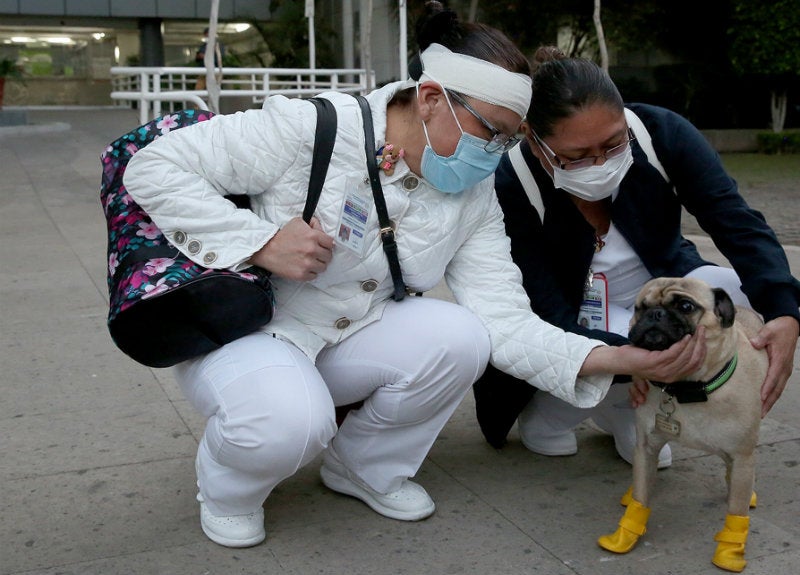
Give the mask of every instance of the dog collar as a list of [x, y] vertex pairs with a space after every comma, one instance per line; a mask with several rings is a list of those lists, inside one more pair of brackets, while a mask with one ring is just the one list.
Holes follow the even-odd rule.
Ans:
[[727, 363], [719, 373], [708, 382], [696, 381], [681, 381], [668, 384], [654, 381], [649, 382], [662, 389], [666, 393], [673, 397], [680, 403], [688, 403], [703, 402], [707, 401], [709, 394], [718, 389], [730, 379], [735, 371], [738, 361], [738, 352]]

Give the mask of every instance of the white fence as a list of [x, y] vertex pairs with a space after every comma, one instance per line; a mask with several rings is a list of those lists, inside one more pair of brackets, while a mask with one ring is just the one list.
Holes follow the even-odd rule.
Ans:
[[[276, 68], [224, 68], [216, 74], [220, 81], [220, 104], [227, 98], [249, 98], [252, 106], [262, 103], [267, 97], [278, 94], [296, 97], [311, 96], [323, 91], [333, 90], [343, 92], [364, 94], [375, 85], [373, 73], [368, 74], [365, 69], [298, 69]], [[138, 106], [141, 124], [168, 112], [174, 111], [176, 104], [180, 107], [190, 106], [208, 110], [208, 92], [204, 88], [204, 82], [198, 85], [198, 79], [205, 76], [205, 69], [198, 67], [111, 67], [112, 85], [111, 98], [116, 101]]]

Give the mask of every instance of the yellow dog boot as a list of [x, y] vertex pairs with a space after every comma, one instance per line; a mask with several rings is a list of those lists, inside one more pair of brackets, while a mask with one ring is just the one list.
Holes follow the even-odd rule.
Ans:
[[740, 572], [745, 568], [747, 562], [744, 558], [746, 541], [749, 528], [749, 516], [726, 515], [724, 528], [716, 535], [715, 539], [718, 543], [712, 562], [715, 566], [729, 571]]
[[634, 487], [630, 486], [621, 498], [620, 503], [623, 506], [627, 507], [629, 504], [633, 499], [633, 493], [632, 495], [633, 488]]
[[614, 534], [601, 536], [598, 540], [598, 544], [605, 549], [617, 553], [627, 553], [634, 547], [638, 540], [646, 531], [646, 524], [649, 518], [650, 512], [650, 508], [644, 506], [637, 500], [631, 499], [622, 518], [620, 519], [618, 528]]

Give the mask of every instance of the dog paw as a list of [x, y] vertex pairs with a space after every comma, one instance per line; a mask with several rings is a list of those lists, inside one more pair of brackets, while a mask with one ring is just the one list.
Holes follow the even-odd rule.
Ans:
[[749, 516], [726, 515], [724, 528], [716, 535], [715, 539], [718, 543], [712, 560], [713, 564], [722, 569], [734, 572], [741, 572], [745, 567], [747, 562], [744, 558], [746, 541], [749, 529]]
[[619, 527], [613, 534], [601, 536], [598, 540], [598, 545], [603, 548], [609, 551], [622, 554], [630, 551], [635, 546], [639, 539], [646, 531], [646, 524], [649, 518], [650, 509], [644, 506], [639, 502], [632, 498], [626, 509], [625, 513], [619, 522]]

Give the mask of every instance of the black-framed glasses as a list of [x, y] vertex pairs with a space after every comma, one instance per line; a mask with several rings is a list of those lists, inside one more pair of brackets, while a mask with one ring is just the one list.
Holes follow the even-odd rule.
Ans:
[[556, 167], [569, 171], [586, 168], [596, 165], [597, 161], [602, 158], [607, 161], [623, 154], [629, 147], [631, 142], [636, 139], [634, 134], [629, 126], [627, 129], [627, 139], [622, 143], [608, 149], [602, 155], [596, 156], [587, 156], [579, 159], [573, 160], [562, 161], [554, 151], [537, 135], [533, 133], [534, 138], [539, 145], [548, 157], [548, 160]]
[[504, 133], [497, 129], [480, 114], [458, 93], [447, 89], [447, 93], [460, 105], [481, 122], [484, 127], [490, 131], [491, 135], [486, 145], [484, 146], [484, 150], [490, 153], [504, 153], [518, 143], [522, 138], [521, 134], [509, 135]]

